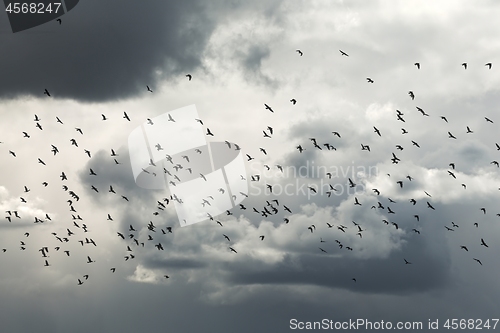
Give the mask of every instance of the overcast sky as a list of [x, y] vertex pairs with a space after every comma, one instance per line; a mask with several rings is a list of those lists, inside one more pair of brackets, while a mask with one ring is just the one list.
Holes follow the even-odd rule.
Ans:
[[[124, 0], [117, 2], [83, 1], [57, 21], [13, 34], [6, 13], [0, 15], [0, 215], [0, 331], [5, 332], [163, 332], [293, 332], [292, 318], [302, 322], [329, 320], [336, 322], [363, 319], [375, 322], [422, 322], [426, 333], [428, 321], [439, 320], [440, 329], [447, 319], [498, 319], [500, 291], [498, 256], [500, 252], [500, 170], [494, 161], [500, 161], [499, 130], [500, 76], [500, 4], [494, 1], [240, 1], [236, 0], [136, 1]], [[245, 162], [249, 196], [229, 213], [182, 228], [168, 189], [148, 190], [136, 185], [130, 160], [128, 135], [147, 120], [194, 103], [203, 123], [213, 134], [206, 141], [238, 143]], [[180, 139], [165, 133], [166, 144]], [[60, 153], [52, 154], [52, 144]]]

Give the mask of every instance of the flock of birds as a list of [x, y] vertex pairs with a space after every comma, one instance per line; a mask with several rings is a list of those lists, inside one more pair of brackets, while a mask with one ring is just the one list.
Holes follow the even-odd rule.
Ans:
[[[98, 245], [88, 233], [92, 232], [77, 209], [81, 195], [67, 185], [68, 177], [62, 169], [59, 174], [63, 191], [67, 193], [68, 211], [72, 218], [72, 224], [62, 233], [52, 232], [54, 243], [37, 249], [42, 259], [43, 266], [51, 266], [48, 253], [58, 252], [67, 257], [71, 255], [70, 250], [66, 249], [66, 244], [77, 238], [82, 247]], [[165, 251], [164, 239], [174, 232], [174, 226], [159, 227], [151, 220], [147, 226], [147, 236], [139, 234], [143, 226], [129, 225], [126, 231], [116, 231], [116, 236], [124, 242], [125, 261], [131, 261], [136, 258], [135, 249], [152, 245], [159, 251]], [[292, 210], [278, 199], [271, 198], [273, 194], [273, 184], [266, 182], [264, 186], [269, 197], [261, 207], [253, 207], [252, 213], [264, 218], [280, 215], [284, 224], [293, 223], [294, 216]], [[344, 234], [352, 232], [361, 240], [366, 231], [360, 222], [352, 221], [353, 226], [347, 226], [345, 221], [336, 225], [326, 222], [326, 227]], [[309, 149], [336, 151], [336, 147], [330, 143], [319, 143], [316, 138], [310, 138], [311, 148], [303, 142], [295, 147], [299, 154]], [[118, 199], [128, 203], [131, 199], [126, 196], [117, 193], [111, 183], [103, 191], [102, 184], [94, 184], [89, 188], [96, 195], [116, 195]], [[151, 214], [160, 220], [162, 211], [166, 210], [171, 202], [179, 199], [172, 196], [158, 199]], [[395, 214], [396, 201], [389, 198], [385, 204], [383, 199], [370, 208], [385, 214]], [[14, 223], [23, 218], [17, 209], [13, 208], [6, 211], [5, 222]], [[319, 239], [317, 252], [327, 254], [333, 251], [327, 244], [323, 234]], [[226, 232], [221, 232], [221, 238], [228, 242], [227, 251], [238, 253], [237, 247]], [[356, 251], [356, 245], [346, 244], [335, 238], [335, 247], [349, 251]], [[22, 251], [28, 250], [30, 232], [25, 232], [19, 246]], [[424, 209], [436, 210], [432, 201], [432, 195], [424, 190], [428, 199], [423, 201]], [[21, 204], [27, 204], [31, 190], [26, 184], [23, 189], [24, 194], [19, 198]], [[41, 117], [34, 115], [34, 130], [43, 132], [44, 128]], [[265, 139], [272, 139], [274, 134], [273, 126], [267, 126], [262, 132]], [[410, 182], [415, 179], [409, 174], [405, 179], [394, 181], [395, 185], [402, 189], [408, 180]], [[42, 223], [53, 220], [49, 214], [33, 218], [35, 223]], [[120, 165], [119, 156], [114, 149], [110, 149], [110, 157], [115, 165]], [[399, 110], [395, 110], [395, 120], [405, 124], [405, 114]], [[398, 223], [384, 219], [380, 222], [398, 229], [406, 227]], [[393, 164], [399, 164], [401, 160], [395, 151], [388, 157]], [[447, 174], [456, 180], [455, 163], [451, 162]], [[458, 224], [452, 221], [450, 225], [445, 225], [446, 230], [451, 232], [460, 229]], [[345, 140], [340, 132], [332, 130], [332, 140]], [[251, 174], [250, 182], [261, 182], [264, 178], [259, 174]], [[86, 274], [76, 280], [76, 285], [83, 285], [90, 275]], [[329, 197], [339, 189], [329, 183], [329, 190], [325, 194]], [[313, 234], [317, 232], [317, 226], [313, 223], [304, 231]], [[54, 157], [60, 153], [59, 146], [51, 145], [50, 150]], [[373, 125], [373, 132], [375, 137], [383, 137], [383, 132]], [[220, 227], [224, 227], [223, 222], [208, 214], [207, 219], [216, 222]], [[80, 147], [77, 139], [71, 137], [68, 141], [71, 146]], [[478, 238], [476, 242], [485, 248], [490, 247], [483, 238]], [[360, 143], [361, 150], [371, 152], [370, 144]], [[79, 127], [75, 127], [75, 135], [84, 136], [84, 130]], [[348, 186], [354, 189], [357, 185], [354, 179], [348, 178]], [[425, 117], [431, 116], [417, 105], [415, 109]], [[98, 173], [90, 167], [88, 174], [89, 178], [96, 177]], [[269, 104], [264, 104], [264, 109], [274, 114], [275, 110]], [[362, 208], [363, 204], [355, 195], [353, 204]], [[18, 156], [11, 146], [7, 151], [14, 159]], [[86, 254], [86, 265], [95, 263], [91, 256]], [[458, 140], [456, 135], [447, 130], [448, 139]], [[243, 203], [236, 208], [242, 213], [248, 209]], [[475, 133], [467, 126], [464, 130], [464, 136]], [[33, 134], [23, 130], [23, 138], [30, 139]], [[402, 264], [409, 265], [415, 262], [402, 257]], [[383, 195], [379, 189], [373, 188], [373, 194], [378, 197]], [[416, 98], [415, 92], [409, 90], [408, 94], [412, 101]], [[132, 121], [127, 112], [123, 112], [123, 120]], [[412, 227], [412, 233], [420, 236], [421, 230]], [[205, 135], [214, 137], [214, 133], [207, 127]], [[477, 254], [470, 258], [483, 265]], [[258, 152], [267, 155], [267, 149], [261, 146]], [[92, 152], [83, 148], [83, 153], [92, 158]], [[419, 202], [413, 198], [408, 201], [415, 207]], [[460, 249], [469, 253], [468, 245], [461, 245]], [[62, 126], [66, 124], [57, 116], [55, 121]], [[318, 190], [314, 185], [307, 188], [316, 194]], [[405, 136], [410, 134], [403, 126], [401, 135]], [[416, 141], [410, 140], [413, 147], [421, 148]], [[257, 159], [247, 153], [247, 162]], [[39, 157], [37, 163], [46, 166], [46, 162]], [[105, 114], [101, 114], [101, 121], [110, 120]], [[420, 214], [414, 214], [411, 218], [420, 221]], [[398, 144], [394, 150], [403, 151], [404, 147]], [[53, 96], [46, 88], [43, 93], [48, 97]], [[40, 181], [43, 187], [49, 186], [49, 181]], [[114, 221], [112, 214], [107, 214], [107, 221]], [[267, 235], [258, 235], [260, 241], [265, 241]], [[342, 57], [350, 57], [346, 52], [339, 50]], [[486, 215], [486, 208], [482, 207], [477, 210]], [[494, 160], [490, 163], [499, 168], [499, 162]], [[292, 98], [289, 103], [296, 106], [297, 100]], [[484, 117], [485, 122], [493, 124], [493, 120]], [[283, 165], [275, 165], [277, 169], [283, 172]], [[326, 173], [323, 177], [331, 179], [332, 173]], [[495, 150], [500, 150], [500, 144], [494, 143]], [[116, 267], [109, 267], [111, 273], [116, 272]], [[192, 74], [187, 74], [188, 81], [192, 81]], [[448, 123], [448, 118], [441, 116], [442, 121]], [[296, 50], [301, 57], [305, 54], [300, 50]], [[192, 119], [203, 125], [203, 121], [199, 119]], [[368, 83], [375, 83], [373, 79], [367, 78]], [[491, 70], [492, 64], [487, 62], [486, 66]], [[148, 92], [153, 93], [152, 88], [146, 86]], [[264, 164], [265, 169], [270, 170], [271, 166]], [[420, 63], [415, 63], [416, 68], [420, 70]], [[467, 62], [461, 65], [467, 70]], [[226, 215], [234, 215], [229, 209]], [[460, 185], [466, 190], [466, 183]], [[480, 227], [476, 221], [474, 228]], [[3, 248], [2, 252], [7, 252], [8, 248]], [[152, 120], [148, 118], [148, 123], [153, 124]], [[168, 279], [169, 275], [164, 274], [164, 278]], [[239, 145], [233, 144], [239, 151]], [[353, 282], [358, 280], [353, 276]], [[172, 117], [169, 121], [176, 121]], [[189, 158], [185, 159], [189, 164]], [[158, 144], [156, 148], [161, 149]], [[230, 148], [230, 143], [226, 141]]]

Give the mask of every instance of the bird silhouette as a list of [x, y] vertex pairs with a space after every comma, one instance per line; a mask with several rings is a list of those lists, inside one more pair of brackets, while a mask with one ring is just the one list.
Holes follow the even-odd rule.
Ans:
[[193, 75], [189, 74], [184, 75], [187, 77], [190, 82], [192, 80], [192, 76]]

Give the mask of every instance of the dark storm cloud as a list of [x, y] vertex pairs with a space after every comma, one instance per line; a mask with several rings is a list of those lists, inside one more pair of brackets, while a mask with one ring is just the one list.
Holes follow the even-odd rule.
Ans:
[[[372, 258], [368, 260], [351, 256], [343, 250], [339, 250], [333, 239], [343, 236], [334, 230], [331, 237], [322, 232], [326, 243], [317, 243], [316, 250], [298, 253], [289, 248], [283, 260], [276, 264], [268, 265], [248, 257], [227, 267], [229, 282], [237, 284], [304, 285], [314, 285], [335, 288], [351, 289], [364, 293], [397, 294], [401, 295], [423, 292], [443, 288], [448, 284], [453, 283], [449, 248], [446, 242], [447, 232], [443, 225], [450, 225], [448, 211], [451, 207], [440, 207], [435, 211], [431, 211], [421, 205], [418, 210], [411, 206], [398, 203], [394, 206], [398, 212], [389, 220], [398, 222], [400, 228], [407, 232], [403, 237], [406, 241], [400, 249], [393, 250], [387, 258]], [[476, 213], [471, 205], [455, 208], [461, 212], [461, 219], [472, 219]], [[377, 225], [364, 226], [369, 234]], [[414, 213], [420, 214], [420, 223], [413, 218]], [[422, 234], [412, 233], [411, 228], [418, 228]], [[328, 250], [328, 255], [319, 251], [318, 246]], [[386, 226], [380, 221], [381, 228], [395, 228], [391, 225]], [[457, 229], [456, 236], [467, 231]], [[363, 283], [353, 284], [352, 277]], [[413, 263], [406, 266], [404, 259]], [[361, 223], [366, 223], [366, 219], [360, 218]], [[351, 229], [351, 224], [344, 221], [347, 226]], [[360, 241], [358, 246], [364, 243]]]
[[[25, 94], [42, 96], [45, 87], [57, 98], [70, 98], [85, 101], [103, 101], [120, 99], [145, 92], [147, 84], [154, 89], [156, 83], [162, 80], [173, 80], [180, 74], [193, 70], [200, 65], [200, 58], [208, 38], [214, 28], [214, 23], [206, 12], [205, 3], [197, 0], [179, 1], [132, 1], [128, 0], [117, 3], [88, 1], [81, 2], [70, 12], [62, 17], [62, 24], [50, 22], [32, 29], [14, 34], [2, 33], [2, 52], [0, 56], [0, 70], [5, 80], [0, 81], [0, 97], [10, 98]], [[2, 30], [8, 30], [7, 23], [3, 21]]]

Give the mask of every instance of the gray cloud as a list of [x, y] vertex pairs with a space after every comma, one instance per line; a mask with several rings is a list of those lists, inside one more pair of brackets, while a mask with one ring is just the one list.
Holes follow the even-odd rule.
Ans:
[[62, 18], [63, 24], [59, 26], [55, 21], [38, 27], [15, 34], [2, 34], [2, 42], [6, 51], [0, 56], [1, 70], [8, 79], [0, 85], [0, 97], [11, 98], [27, 94], [42, 96], [45, 88], [56, 98], [67, 98], [90, 102], [118, 100], [146, 92], [146, 84], [153, 88], [161, 81], [176, 81], [175, 78], [200, 66], [200, 58], [214, 25], [214, 21], [208, 16], [204, 3], [195, 0], [186, 2], [170, 1], [165, 2], [149, 1], [144, 2], [139, 6], [131, 1], [113, 4], [82, 2], [69, 13]]
[[[377, 321], [427, 320], [454, 318], [495, 318], [498, 312], [498, 207], [499, 169], [489, 163], [499, 157], [496, 149], [498, 90], [496, 51], [498, 32], [494, 25], [500, 7], [493, 4], [410, 2], [396, 6], [389, 2], [271, 2], [217, 1], [209, 4], [192, 1], [113, 6], [82, 3], [63, 18], [62, 26], [48, 24], [16, 35], [0, 35], [7, 51], [1, 57], [6, 79], [0, 86], [0, 116], [0, 145], [2, 182], [0, 209], [28, 208], [23, 228], [13, 228], [1, 221], [0, 254], [1, 329], [10, 332], [52, 332], [96, 330], [130, 332], [138, 330], [272, 332], [289, 331], [289, 319], [312, 321], [327, 318], [338, 321], [361, 318]], [[251, 196], [243, 202], [246, 210], [238, 207], [212, 221], [181, 228], [172, 203], [160, 211], [157, 203], [170, 195], [168, 191], [143, 190], [134, 183], [126, 146], [116, 150], [121, 164], [116, 166], [108, 148], [124, 145], [128, 133], [147, 118], [196, 102], [204, 122], [217, 135], [212, 139], [236, 142], [255, 159], [247, 164]], [[82, 200], [73, 203], [89, 231], [74, 226], [62, 183], [78, 192]], [[306, 186], [334, 185], [338, 193], [314, 195]], [[50, 212], [54, 222], [26, 227], [42, 212]], [[306, 166], [305, 177], [280, 174], [277, 164], [286, 170]], [[337, 151], [317, 150], [308, 138], [337, 147]], [[25, 185], [29, 186], [28, 205], [21, 205], [17, 199]], [[51, 234], [66, 235], [69, 227], [76, 234], [61, 243]], [[43, 245], [50, 248], [47, 268], [39, 251]], [[275, 128], [272, 140], [261, 136], [266, 125]], [[34, 114], [42, 116], [43, 132], [34, 128]], [[53, 157], [49, 145], [57, 144], [62, 152]], [[46, 87], [57, 97], [50, 100], [41, 94]], [[359, 184], [355, 191], [347, 186], [347, 177]], [[68, 140], [76, 135], [81, 148], [71, 146]], [[391, 164], [392, 152], [402, 158], [399, 164]], [[184, 76], [187, 70], [196, 74], [188, 84]], [[396, 109], [404, 112], [404, 123], [396, 119]], [[65, 170], [70, 181], [61, 183], [60, 172]], [[250, 173], [262, 175], [259, 182], [250, 181]], [[124, 109], [131, 115], [131, 123], [121, 118]], [[38, 155], [48, 162], [46, 167], [36, 164]], [[277, 191], [290, 183], [292, 194]], [[334, 168], [340, 172], [330, 179], [325, 174]], [[261, 214], [272, 205], [278, 214]], [[86, 236], [96, 240], [97, 246], [84, 243]], [[76, 285], [85, 273], [90, 276], [81, 286]], [[430, 116], [422, 116], [414, 106], [422, 107]], [[154, 94], [145, 93], [146, 83], [154, 88]], [[361, 150], [360, 144], [370, 144], [371, 152]], [[82, 147], [92, 151], [92, 159], [83, 154]], [[274, 114], [264, 109], [263, 103], [273, 106]], [[299, 143], [306, 149], [301, 155], [295, 148]], [[54, 116], [60, 116], [66, 124], [56, 124]], [[19, 250], [20, 241], [27, 242], [26, 251]], [[99, 114], [105, 113], [111, 120], [102, 122]], [[21, 131], [28, 131], [33, 137], [25, 140]], [[459, 65], [466, 60], [470, 64], [466, 71]], [[13, 159], [7, 151], [15, 150], [19, 157]], [[76, 127], [82, 127], [85, 135], [75, 134]], [[408, 90], [415, 91], [415, 100], [409, 99]], [[381, 138], [372, 131], [375, 125], [381, 132]], [[412, 64], [418, 60], [422, 65], [420, 71]], [[449, 130], [459, 139], [447, 139]], [[301, 58], [295, 51], [298, 47], [305, 53]], [[147, 224], [154, 223], [155, 231], [148, 230]], [[483, 64], [492, 60], [491, 71]], [[351, 56], [340, 56], [339, 48]], [[265, 184], [275, 186], [271, 194]], [[173, 233], [162, 233], [168, 225]], [[154, 248], [161, 242], [164, 252]], [[87, 254], [97, 261], [89, 264]], [[98, 176], [88, 175], [91, 167]], [[117, 193], [108, 193], [111, 184]], [[490, 247], [481, 246], [481, 237]], [[475, 133], [465, 133], [468, 125]]]

